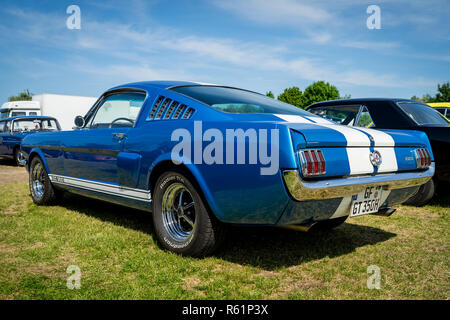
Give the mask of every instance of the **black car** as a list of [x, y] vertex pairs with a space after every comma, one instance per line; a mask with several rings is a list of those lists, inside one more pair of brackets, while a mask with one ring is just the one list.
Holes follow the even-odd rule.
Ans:
[[408, 200], [407, 204], [420, 206], [428, 202], [433, 196], [436, 190], [441, 194], [449, 194], [450, 176], [450, 122], [440, 113], [426, 104], [414, 100], [383, 98], [365, 98], [363, 99], [348, 99], [328, 101], [316, 103], [307, 107], [306, 110], [338, 123], [345, 125], [364, 127], [376, 129], [402, 129], [417, 130], [425, 132], [428, 136], [433, 150], [436, 168], [436, 173], [433, 179], [428, 183], [421, 187], [418, 193]]

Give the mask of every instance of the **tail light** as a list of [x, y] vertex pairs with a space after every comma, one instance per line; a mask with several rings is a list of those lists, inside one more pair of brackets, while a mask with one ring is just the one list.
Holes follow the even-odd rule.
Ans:
[[415, 153], [417, 168], [428, 168], [431, 164], [431, 158], [430, 154], [427, 149], [423, 148], [418, 148], [420, 149], [415, 149]]
[[326, 173], [326, 163], [323, 154], [321, 150], [303, 150], [299, 152], [299, 156], [301, 164], [303, 176], [308, 177], [313, 176], [317, 176], [322, 175]]

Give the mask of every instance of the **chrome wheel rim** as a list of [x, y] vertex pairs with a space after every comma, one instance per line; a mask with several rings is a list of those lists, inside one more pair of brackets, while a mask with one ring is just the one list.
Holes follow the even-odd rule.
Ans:
[[187, 188], [182, 183], [175, 183], [170, 185], [164, 193], [162, 199], [162, 210], [163, 224], [166, 231], [171, 238], [182, 243], [192, 237], [196, 222], [195, 203], [191, 194]]
[[32, 191], [34, 197], [38, 199], [42, 198], [42, 197], [44, 193], [44, 176], [45, 172], [43, 167], [41, 163], [37, 163], [32, 169], [31, 176], [31, 193]]

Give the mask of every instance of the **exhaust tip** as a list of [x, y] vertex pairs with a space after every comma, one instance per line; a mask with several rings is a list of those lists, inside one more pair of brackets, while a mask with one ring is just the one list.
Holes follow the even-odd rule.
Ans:
[[387, 217], [391, 216], [396, 210], [397, 209], [389, 208], [381, 208], [378, 212], [374, 213], [371, 214], [374, 215], [385, 216]]

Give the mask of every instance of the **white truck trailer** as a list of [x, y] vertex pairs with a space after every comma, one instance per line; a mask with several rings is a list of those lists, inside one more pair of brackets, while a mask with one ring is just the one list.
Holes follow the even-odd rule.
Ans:
[[41, 107], [41, 115], [46, 116], [51, 116], [57, 119], [60, 124], [62, 130], [71, 130], [74, 126], [74, 118], [78, 115], [84, 116], [97, 100], [97, 97], [73, 96], [69, 95], [49, 94], [41, 94], [32, 96], [32, 101], [39, 102]]
[[55, 94], [45, 94], [33, 95], [32, 97], [32, 101], [17, 101], [7, 102], [2, 105], [0, 109], [0, 118], [3, 118], [15, 116], [31, 116], [35, 115], [50, 116], [56, 118], [60, 124], [62, 130], [71, 130], [74, 126], [74, 118], [78, 115], [84, 116], [97, 100], [96, 97], [75, 96]]

